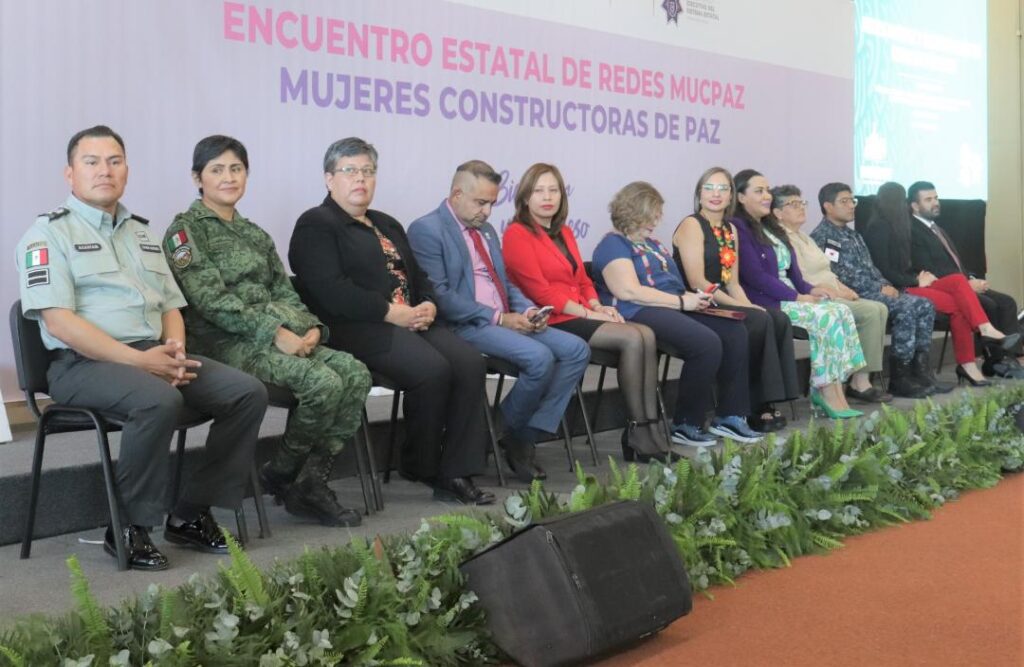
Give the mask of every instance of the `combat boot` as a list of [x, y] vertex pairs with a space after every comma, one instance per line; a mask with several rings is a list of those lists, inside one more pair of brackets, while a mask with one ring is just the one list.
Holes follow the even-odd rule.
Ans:
[[928, 389], [920, 385], [913, 376], [911, 369], [911, 362], [904, 361], [900, 361], [894, 358], [890, 358], [890, 379], [888, 391], [893, 395], [908, 398], [923, 398], [929, 395]]
[[262, 490], [266, 493], [274, 496], [277, 504], [281, 504], [288, 489], [295, 480], [303, 463], [307, 456], [307, 452], [297, 450], [290, 446], [287, 441], [283, 440], [270, 459], [259, 469], [259, 474]]
[[931, 366], [931, 360], [929, 351], [923, 350], [917, 350], [911, 363], [911, 369], [915, 380], [921, 385], [930, 388], [930, 393], [948, 393], [954, 388], [954, 384], [940, 382], [933, 373]]
[[361, 517], [358, 511], [342, 507], [327, 483], [333, 466], [333, 455], [315, 452], [309, 455], [297, 477], [285, 493], [284, 500], [284, 507], [290, 514], [319, 521], [322, 525], [335, 526], [360, 526]]

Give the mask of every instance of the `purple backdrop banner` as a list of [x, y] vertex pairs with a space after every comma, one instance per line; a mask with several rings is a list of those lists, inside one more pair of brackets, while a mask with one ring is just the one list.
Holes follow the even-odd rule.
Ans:
[[[231, 134], [248, 145], [251, 167], [249, 190], [239, 210], [272, 233], [283, 256], [295, 218], [323, 198], [322, 155], [332, 140], [355, 134], [375, 144], [381, 155], [375, 205], [406, 223], [437, 206], [446, 193], [455, 165], [473, 157], [488, 161], [505, 176], [492, 222], [501, 229], [512, 214], [511, 199], [520, 175], [534, 161], [554, 162], [561, 168], [570, 190], [570, 224], [586, 257], [609, 227], [606, 205], [618, 187], [638, 178], [652, 182], [666, 197], [665, 220], [658, 236], [667, 241], [678, 221], [691, 212], [694, 181], [706, 167], [759, 168], [772, 184], [797, 183], [811, 199], [823, 182], [852, 179], [852, 40], [835, 45], [827, 60], [849, 64], [838, 68], [818, 66], [799, 50], [804, 31], [810, 40], [820, 29], [794, 12], [807, 0], [784, 0], [770, 21], [752, 25], [742, 9], [759, 3], [703, 1], [689, 11], [671, 3], [573, 3], [594, 13], [573, 26], [570, 19], [546, 20], [542, 8], [514, 15], [486, 8], [487, 2], [393, 1], [136, 2], [113, 0], [82, 2], [0, 3], [0, 135], [5, 157], [0, 168], [0, 246], [11, 262], [17, 240], [36, 215], [61, 203], [69, 191], [62, 175], [67, 137], [97, 122], [110, 125], [125, 137], [130, 174], [125, 205], [149, 219], [157, 234], [196, 196], [189, 173], [194, 142], [211, 133]], [[17, 399], [8, 331], [0, 335], [0, 385], [7, 400]], [[810, 2], [837, 25], [853, 24], [849, 2]], [[5, 305], [19, 298], [13, 261], [0, 287]]]

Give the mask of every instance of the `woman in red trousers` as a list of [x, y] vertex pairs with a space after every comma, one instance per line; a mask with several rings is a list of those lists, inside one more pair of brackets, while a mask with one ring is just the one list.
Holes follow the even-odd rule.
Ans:
[[1011, 349], [1021, 337], [1017, 334], [1006, 336], [992, 325], [964, 274], [951, 274], [939, 279], [929, 272], [915, 269], [911, 261], [911, 222], [905, 190], [901, 184], [891, 182], [882, 185], [878, 192], [877, 207], [863, 234], [875, 264], [886, 278], [898, 289], [929, 299], [937, 311], [948, 315], [957, 365], [956, 373], [960, 382], [967, 382], [974, 386], [984, 386], [989, 384], [976, 363], [974, 333], [979, 332], [985, 344]]
[[503, 239], [503, 256], [509, 278], [537, 305], [554, 307], [548, 324], [586, 339], [592, 348], [616, 352], [619, 357], [617, 372], [618, 381], [626, 406], [629, 421], [622, 437], [623, 456], [627, 460], [667, 459], [669, 444], [658, 419], [656, 390], [657, 376], [656, 340], [653, 331], [644, 325], [626, 322], [614, 307], [602, 305], [587, 274], [572, 231], [565, 223], [568, 216], [568, 203], [565, 185], [559, 170], [554, 165], [539, 163], [531, 166], [520, 179], [515, 195], [516, 216], [505, 232]]

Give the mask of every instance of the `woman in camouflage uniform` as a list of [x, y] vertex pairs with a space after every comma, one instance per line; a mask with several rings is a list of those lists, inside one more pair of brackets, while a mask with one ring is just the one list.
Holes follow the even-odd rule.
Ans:
[[349, 354], [325, 347], [328, 331], [304, 305], [290, 283], [270, 235], [235, 211], [235, 206], [244, 194], [248, 171], [247, 149], [234, 138], [217, 135], [202, 139], [194, 148], [192, 174], [201, 196], [186, 211], [177, 215], [165, 236], [164, 249], [189, 306], [184, 312], [191, 349], [248, 372], [263, 381], [290, 389], [299, 401], [288, 422], [279, 451], [259, 470], [264, 489], [282, 499], [288, 512], [334, 526], [359, 525], [360, 513], [342, 507], [327, 484], [335, 457], [359, 426], [362, 407], [372, 383], [367, 368]]

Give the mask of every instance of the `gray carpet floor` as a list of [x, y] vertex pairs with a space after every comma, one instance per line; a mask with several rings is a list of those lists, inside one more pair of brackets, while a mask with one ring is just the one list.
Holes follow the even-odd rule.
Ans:
[[[113, 558], [104, 553], [101, 544], [103, 529], [35, 540], [31, 559], [20, 561], [18, 544], [0, 547], [0, 624], [9, 623], [13, 617], [33, 613], [62, 613], [72, 606], [65, 561], [72, 553], [77, 556], [96, 596], [104, 603], [113, 604], [127, 596], [143, 591], [152, 583], [168, 586], [180, 584], [194, 572], [213, 573], [222, 558], [164, 544], [160, 530], [154, 531], [154, 541], [163, 547], [171, 563], [169, 570], [153, 573], [117, 572]], [[247, 501], [246, 508], [252, 539], [246, 550], [257, 564], [263, 565], [299, 554], [307, 547], [343, 544], [355, 535], [369, 537], [416, 529], [423, 518], [458, 510], [461, 506], [444, 504], [433, 500], [431, 490], [423, 485], [402, 480], [396, 476], [384, 488], [386, 510], [365, 517], [362, 527], [350, 529], [329, 528], [298, 521], [267, 500], [273, 536], [269, 539], [258, 539], [254, 507], [251, 500]], [[538, 447], [538, 459], [549, 472], [548, 489], [567, 494], [575, 484], [575, 476], [569, 472], [564, 451], [558, 440]], [[619, 431], [605, 431], [596, 437], [601, 461], [596, 469], [591, 462], [584, 438], [577, 436], [574, 442], [576, 453], [587, 469], [603, 478], [607, 475], [607, 459], [609, 455], [620, 461]], [[362, 501], [357, 480], [350, 478], [335, 480], [332, 485], [344, 505], [360, 508]], [[499, 487], [492, 468], [487, 475], [477, 479], [480, 484], [492, 490], [501, 498], [527, 487], [512, 480], [507, 487]], [[803, 429], [809, 420], [809, 405], [805, 398], [794, 403], [798, 416], [792, 426]], [[32, 431], [23, 429], [16, 432], [16, 442], [31, 441]], [[234, 528], [233, 516], [226, 512], [217, 515], [224, 525]], [[80, 449], [92, 451], [92, 434], [78, 434], [72, 437], [89, 439], [90, 444]], [[898, 400], [892, 405], [904, 409], [913, 405], [911, 400]], [[266, 428], [278, 434], [283, 425], [270, 422]], [[693, 449], [676, 447], [680, 454], [693, 455]], [[942, 378], [952, 380], [952, 367], [947, 367]], [[943, 402], [953, 399], [959, 391], [938, 398]], [[386, 399], [376, 399], [382, 402], [380, 409], [386, 411]], [[283, 413], [267, 420], [283, 419]]]

